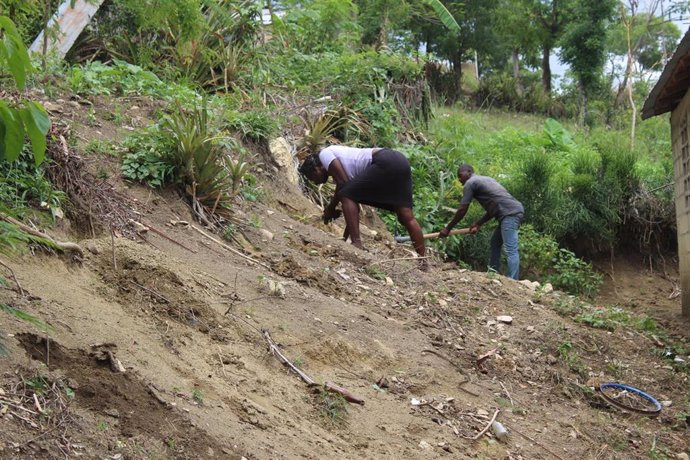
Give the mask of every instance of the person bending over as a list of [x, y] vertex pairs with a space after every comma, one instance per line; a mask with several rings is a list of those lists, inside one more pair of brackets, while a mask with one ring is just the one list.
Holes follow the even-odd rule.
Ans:
[[[307, 179], [316, 184], [323, 184], [332, 176], [336, 186], [335, 194], [324, 210], [323, 218], [326, 223], [340, 216], [336, 206], [341, 203], [346, 225], [346, 232], [350, 237], [353, 245], [361, 249], [362, 245], [359, 227], [359, 203], [394, 212], [400, 222], [408, 231], [416, 251], [420, 257], [424, 257], [426, 253], [422, 230], [413, 213], [412, 182], [410, 165], [406, 157], [401, 153], [391, 149], [369, 148], [356, 148], [339, 145], [332, 145], [306, 158], [299, 170]], [[419, 266], [424, 269], [429, 268], [424, 258]]]
[[519, 279], [519, 268], [518, 233], [524, 214], [523, 205], [517, 200], [502, 186], [492, 178], [475, 174], [472, 165], [464, 164], [459, 167], [457, 174], [460, 181], [464, 187], [464, 193], [458, 209], [450, 222], [440, 233], [441, 238], [447, 237], [452, 229], [466, 214], [472, 199], [476, 199], [486, 212], [479, 220], [470, 226], [470, 233], [477, 233], [480, 227], [491, 219], [496, 218], [499, 223], [491, 238], [490, 268], [498, 273], [500, 266], [501, 246], [503, 246], [507, 260], [507, 276], [514, 279]]

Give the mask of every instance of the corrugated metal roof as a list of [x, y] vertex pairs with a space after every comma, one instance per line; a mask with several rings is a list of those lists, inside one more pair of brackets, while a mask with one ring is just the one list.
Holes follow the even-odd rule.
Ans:
[[678, 46], [671, 59], [663, 70], [661, 76], [645, 101], [642, 111], [642, 120], [671, 111], [679, 104], [690, 86], [690, 30], [688, 30]]

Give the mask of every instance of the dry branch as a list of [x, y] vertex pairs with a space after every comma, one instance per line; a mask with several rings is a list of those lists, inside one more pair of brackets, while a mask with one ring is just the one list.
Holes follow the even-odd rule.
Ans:
[[23, 231], [27, 233], [47, 240], [63, 251], [73, 251], [77, 253], [81, 256], [83, 256], [83, 249], [78, 244], [71, 242], [62, 242], [54, 240], [53, 238], [46, 234], [30, 227], [3, 213], [0, 213], [0, 219], [1, 219], [18, 227]]
[[217, 239], [209, 235], [197, 227], [193, 225], [190, 226], [196, 231], [210, 240], [218, 244], [222, 247], [239, 256], [244, 259], [249, 261], [255, 264], [263, 267], [269, 270], [272, 270], [269, 266], [262, 263], [250, 257], [245, 255], [231, 247], [223, 243]]
[[309, 385], [314, 385], [316, 382], [297, 367], [287, 358], [282, 354], [276, 345], [273, 341], [268, 331], [264, 330], [263, 335], [269, 346], [269, 352], [278, 358], [279, 361], [295, 373], [304, 381]]
[[478, 434], [471, 438], [463, 436], [466, 439], [477, 440], [480, 438], [488, 431], [495, 420], [500, 410], [498, 409], [497, 408], [493, 416], [483, 430], [478, 433]]

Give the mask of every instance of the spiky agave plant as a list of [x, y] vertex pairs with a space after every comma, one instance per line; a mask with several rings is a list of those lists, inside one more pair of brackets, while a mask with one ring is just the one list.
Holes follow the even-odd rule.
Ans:
[[188, 195], [194, 212], [201, 221], [208, 224], [213, 220], [213, 214], [226, 214], [231, 204], [233, 185], [233, 179], [227, 166], [227, 155], [210, 132], [208, 110], [205, 103], [201, 107], [195, 108], [189, 115], [179, 106], [176, 112], [166, 117], [163, 122], [163, 129], [169, 133], [175, 142], [175, 147], [169, 158], [175, 167], [175, 174], [178, 181]]
[[307, 111], [301, 116], [305, 126], [305, 134], [298, 142], [297, 158], [301, 160], [309, 155], [317, 152], [328, 144], [336, 144], [349, 137], [360, 138], [366, 136], [370, 130], [370, 126], [359, 112], [344, 106], [339, 106], [316, 115]]

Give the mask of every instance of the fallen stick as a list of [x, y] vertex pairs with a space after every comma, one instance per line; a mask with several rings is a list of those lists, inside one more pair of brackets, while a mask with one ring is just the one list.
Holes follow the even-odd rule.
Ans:
[[22, 287], [17, 278], [15, 273], [12, 268], [0, 260], [0, 265], [4, 267], [8, 270], [9, 270], [13, 279], [16, 284], [20, 294], [22, 297], [26, 294], [25, 293]]
[[141, 289], [142, 289], [148, 292], [158, 298], [169, 304], [172, 303], [168, 299], [154, 290], [151, 289], [139, 284], [132, 280], [130, 280], [130, 282]]
[[[193, 253], [197, 253], [198, 252], [194, 250], [189, 248], [183, 244], [170, 237], [163, 232], [150, 225], [146, 224], [144, 224], [148, 229], [154, 233], [183, 248]], [[132, 220], [131, 222], [136, 222]]]
[[337, 385], [331, 382], [327, 382], [323, 385], [327, 391], [338, 393], [343, 396], [343, 398], [349, 402], [362, 405], [365, 403], [363, 399], [359, 397], [354, 395], [344, 388]]
[[476, 435], [473, 437], [468, 437], [462, 436], [466, 439], [477, 440], [480, 438], [488, 431], [495, 420], [500, 410], [498, 409], [497, 408], [493, 416], [489, 422], [482, 431], [481, 431]]
[[38, 398], [36, 394], [34, 392], [33, 397], [33, 398], [36, 410], [37, 408], [38, 413], [43, 413], [43, 410], [38, 400]]
[[268, 331], [264, 330], [263, 335], [269, 346], [269, 351], [275, 356], [277, 356], [278, 360], [299, 376], [303, 381], [309, 385], [314, 385], [316, 382], [310, 377], [297, 367], [287, 358], [282, 354], [273, 341]]
[[488, 352], [478, 357], [476, 361], [477, 366], [480, 368], [484, 361], [485, 361], [490, 357], [498, 352], [499, 348], [494, 348]]
[[[307, 385], [311, 386], [318, 385], [315, 381], [296, 366], [286, 357], [282, 354], [266, 330], [263, 330], [262, 333], [269, 346], [269, 350], [273, 355], [277, 357], [279, 361], [300, 377]], [[326, 391], [338, 393], [343, 396], [346, 401], [357, 404], [364, 405], [364, 401], [361, 397], [356, 396], [344, 388], [331, 382], [325, 382], [324, 387]]]
[[218, 244], [222, 247], [239, 256], [255, 264], [263, 267], [269, 270], [272, 270], [269, 266], [262, 263], [250, 257], [243, 254], [235, 249], [202, 231], [202, 230], [193, 225], [190, 226], [196, 231], [210, 240]]
[[371, 266], [376, 265], [381, 263], [398, 261], [409, 260], [422, 260], [432, 258], [429, 256], [420, 257], [422, 256], [417, 256], [415, 257], [408, 257], [398, 258], [388, 259], [384, 259], [377, 261], [372, 262], [372, 263], [368, 265]]
[[540, 447], [555, 457], [560, 460], [564, 460], [563, 458], [545, 446], [534, 439], [522, 433], [514, 428], [511, 428], [511, 432], [512, 431], [520, 435], [531, 442]]
[[18, 227], [25, 232], [30, 234], [47, 240], [58, 248], [63, 251], [72, 251], [76, 252], [81, 256], [83, 256], [83, 249], [78, 244], [71, 242], [61, 242], [55, 240], [47, 234], [34, 229], [26, 225], [7, 215], [0, 213], [0, 219], [1, 219]]

